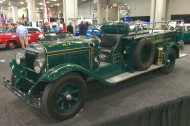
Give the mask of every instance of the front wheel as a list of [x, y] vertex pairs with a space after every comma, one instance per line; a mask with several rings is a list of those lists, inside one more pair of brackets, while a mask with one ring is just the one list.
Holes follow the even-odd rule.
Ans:
[[16, 48], [16, 45], [14, 41], [9, 41], [7, 45], [7, 48], [11, 50]]
[[44, 91], [42, 98], [42, 109], [43, 109], [45, 113], [56, 120], [62, 121], [70, 118], [74, 116], [79, 112], [83, 105], [84, 105], [87, 94], [87, 88], [86, 84], [84, 80], [79, 74], [75, 73], [69, 73], [67, 74], [62, 76], [56, 80], [51, 83], [47, 85]]
[[175, 65], [176, 55], [175, 51], [172, 47], [169, 52], [164, 66], [159, 69], [161, 73], [166, 74], [168, 74], [172, 72]]

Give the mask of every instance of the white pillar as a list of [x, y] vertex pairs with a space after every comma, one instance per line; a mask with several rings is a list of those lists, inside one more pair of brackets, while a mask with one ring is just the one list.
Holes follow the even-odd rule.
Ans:
[[156, 3], [155, 5], [156, 1], [157, 0], [151, 0], [151, 11], [150, 18], [150, 22], [155, 22], [155, 9], [156, 5], [155, 7]]
[[48, 7], [46, 1], [47, 0], [42, 0], [44, 8], [43, 9], [43, 21], [45, 22], [49, 22], [50, 17], [48, 16], [50, 16], [49, 13]]
[[78, 18], [78, 0], [63, 0], [63, 12], [64, 22], [67, 26], [69, 22], [68, 23], [68, 19], [73, 18]]
[[103, 5], [106, 4], [107, 4], [107, 0], [94, 0], [94, 3], [98, 4], [97, 5], [97, 23], [99, 24], [103, 23], [103, 13], [102, 15], [103, 9]]
[[155, 21], [160, 21], [165, 20], [165, 18], [166, 14], [165, 16], [166, 8], [166, 0], [156, 0], [156, 4], [155, 17]]
[[[151, 14], [150, 18], [150, 22], [153, 22], [151, 23], [155, 22], [160, 22], [164, 20], [165, 20], [166, 14], [166, 0], [151, 0], [151, 12], [150, 16]], [[161, 28], [161, 23], [160, 23], [156, 25], [156, 28], [159, 28], [157, 29]], [[153, 28], [153, 25], [151, 24], [151, 28]]]
[[120, 5], [118, 5], [118, 22], [119, 22], [121, 17], [120, 16]]
[[102, 11], [103, 11], [102, 6], [103, 4], [100, 2], [98, 2], [97, 5], [97, 11], [98, 19], [97, 17], [98, 21], [97, 19], [98, 24], [99, 24], [103, 23], [103, 19], [102, 14], [103, 16]]
[[35, 23], [37, 20], [36, 11], [35, 0], [27, 0], [28, 12], [29, 22], [33, 22], [34, 25], [34, 21]]
[[109, 9], [108, 5], [106, 5], [106, 22], [109, 22], [108, 17], [108, 13]]
[[17, 23], [15, 22], [19, 21], [18, 16], [18, 6], [14, 5], [11, 6], [12, 10], [12, 13], [13, 23]]
[[151, 22], [150, 27], [152, 29], [154, 25], [152, 23], [156, 22], [155, 21], [155, 12], [156, 4], [156, 0], [151, 0], [151, 8], [150, 21]]

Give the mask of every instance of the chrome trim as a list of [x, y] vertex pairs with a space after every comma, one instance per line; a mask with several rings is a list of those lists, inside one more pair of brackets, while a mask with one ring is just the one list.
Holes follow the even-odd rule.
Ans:
[[3, 79], [3, 83], [6, 88], [7, 88], [13, 93], [22, 99], [29, 104], [35, 107], [40, 108], [41, 106], [41, 98], [35, 97], [30, 96], [23, 92], [13, 86], [12, 86], [10, 81], [5, 79], [5, 77], [1, 78]]

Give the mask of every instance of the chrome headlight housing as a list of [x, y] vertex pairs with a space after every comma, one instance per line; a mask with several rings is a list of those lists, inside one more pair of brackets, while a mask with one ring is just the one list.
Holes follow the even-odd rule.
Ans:
[[17, 52], [15, 56], [15, 57], [16, 62], [19, 66], [24, 58], [25, 60], [25, 58], [24, 54]]
[[34, 62], [34, 68], [35, 72], [39, 74], [42, 70], [44, 66], [45, 61], [44, 60], [36, 59]]

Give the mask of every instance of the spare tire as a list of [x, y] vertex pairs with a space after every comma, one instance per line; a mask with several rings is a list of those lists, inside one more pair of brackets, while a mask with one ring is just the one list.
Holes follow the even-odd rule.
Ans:
[[135, 64], [136, 69], [141, 71], [146, 70], [151, 66], [154, 60], [155, 52], [155, 48], [153, 42], [146, 38], [141, 39], [138, 43], [137, 43], [134, 54]]

